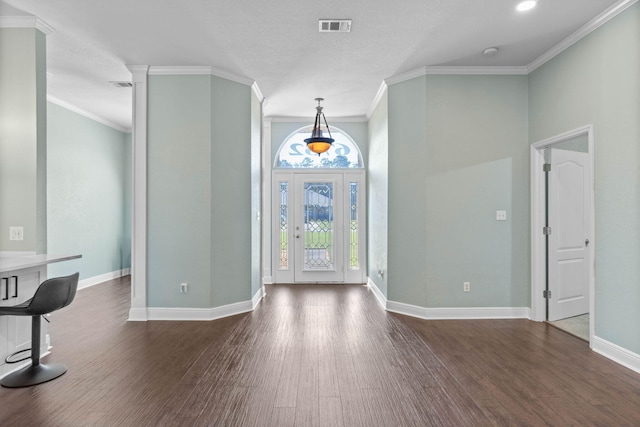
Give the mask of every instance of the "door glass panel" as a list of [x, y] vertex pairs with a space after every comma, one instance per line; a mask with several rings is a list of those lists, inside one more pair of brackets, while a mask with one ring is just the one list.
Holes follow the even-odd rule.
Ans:
[[332, 182], [304, 182], [304, 270], [334, 270], [335, 257], [333, 240], [334, 236], [333, 224], [334, 186]]
[[359, 269], [358, 248], [358, 234], [359, 230], [358, 223], [358, 182], [350, 182], [349, 189], [349, 264], [349, 270]]
[[288, 229], [289, 225], [288, 210], [288, 199], [289, 193], [288, 182], [282, 180], [279, 187], [280, 191], [280, 219], [279, 223], [280, 245], [280, 264], [279, 262], [280, 269], [288, 269], [289, 265], [288, 244]]

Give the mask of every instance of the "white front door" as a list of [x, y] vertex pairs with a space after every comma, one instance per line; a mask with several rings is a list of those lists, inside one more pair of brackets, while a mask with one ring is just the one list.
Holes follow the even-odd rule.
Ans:
[[559, 149], [550, 149], [551, 163], [548, 185], [548, 215], [551, 232], [549, 236], [549, 288], [550, 292], [548, 321], [552, 321], [589, 313], [589, 246], [591, 190], [591, 176], [589, 154]]
[[279, 171], [274, 174], [273, 204], [274, 222], [274, 278], [276, 283], [363, 283], [365, 270], [364, 187], [364, 174], [360, 172], [288, 172]]
[[334, 175], [295, 175], [295, 204], [294, 209], [295, 241], [295, 263], [294, 282], [340, 282], [344, 281], [343, 266], [344, 233], [343, 226], [342, 181], [341, 177]]

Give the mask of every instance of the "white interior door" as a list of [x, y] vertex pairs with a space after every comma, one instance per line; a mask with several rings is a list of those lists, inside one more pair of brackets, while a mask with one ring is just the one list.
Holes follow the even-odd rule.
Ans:
[[549, 236], [549, 289], [551, 293], [549, 300], [549, 320], [552, 321], [589, 313], [589, 247], [591, 191], [590, 187], [592, 180], [588, 153], [556, 149], [550, 149], [551, 165], [548, 186], [548, 213], [551, 232]]
[[295, 237], [294, 243], [295, 251], [295, 269], [294, 276], [295, 282], [344, 282], [343, 255], [344, 242], [343, 217], [343, 183], [340, 175], [330, 174], [302, 174], [295, 177]]

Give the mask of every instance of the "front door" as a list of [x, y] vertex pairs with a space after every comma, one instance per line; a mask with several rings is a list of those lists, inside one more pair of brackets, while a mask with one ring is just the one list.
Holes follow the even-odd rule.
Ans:
[[342, 183], [340, 177], [333, 174], [327, 175], [304, 175], [295, 175], [295, 204], [294, 209], [295, 223], [295, 270], [294, 274], [295, 282], [342, 282], [344, 278], [343, 271], [343, 230]]
[[364, 227], [363, 173], [355, 172], [329, 172], [323, 173], [297, 172], [286, 172], [274, 173], [274, 219], [274, 251], [275, 283], [364, 283], [365, 234]]
[[591, 177], [589, 157], [588, 153], [557, 149], [550, 149], [551, 163], [548, 185], [548, 210], [549, 224], [551, 231], [549, 237], [549, 289], [551, 293], [549, 300], [549, 321], [553, 321], [584, 314], [589, 312], [589, 246], [591, 190]]

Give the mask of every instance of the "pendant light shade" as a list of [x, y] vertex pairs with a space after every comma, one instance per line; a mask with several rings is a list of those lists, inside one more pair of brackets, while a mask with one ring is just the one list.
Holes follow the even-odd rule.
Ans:
[[[314, 100], [318, 101], [318, 105], [316, 108], [317, 112], [311, 136], [304, 140], [309, 150], [319, 155], [329, 150], [334, 140], [331, 135], [326, 119], [322, 111], [323, 107], [319, 105], [323, 98], [317, 98]], [[328, 134], [328, 137], [324, 136], [321, 118], [324, 122], [324, 128]]]

